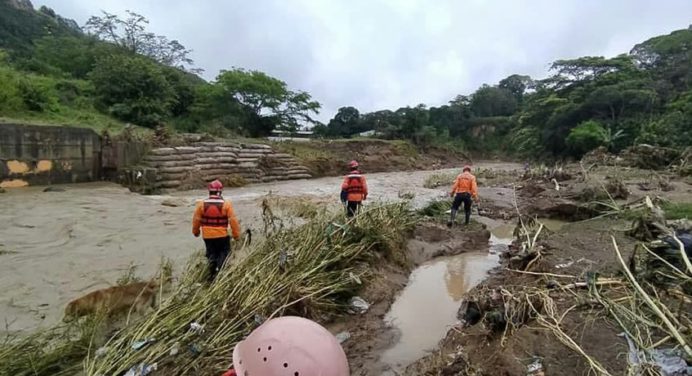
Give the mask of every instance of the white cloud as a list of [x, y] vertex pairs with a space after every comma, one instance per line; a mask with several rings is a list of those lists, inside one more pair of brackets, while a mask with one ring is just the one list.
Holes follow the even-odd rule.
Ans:
[[692, 0], [663, 0], [655, 2], [644, 0], [492, 0], [457, 1], [453, 0], [338, 0], [330, 1], [316, 0], [200, 1], [162, 0], [147, 1], [127, 0], [40, 0], [37, 5], [47, 5], [63, 16], [76, 19], [80, 24], [101, 10], [122, 15], [127, 8], [149, 17], [153, 31], [178, 40], [194, 50], [193, 57], [198, 66], [206, 70], [205, 77], [212, 80], [220, 70], [236, 66], [264, 71], [287, 82], [292, 88], [307, 91], [324, 105], [320, 120], [327, 121], [340, 106], [354, 105], [363, 112], [416, 104], [441, 105], [458, 94], [469, 94], [483, 83], [494, 84], [514, 72], [542, 78], [553, 60], [589, 55], [611, 56], [626, 52], [635, 44], [650, 37], [688, 26], [692, 12]]

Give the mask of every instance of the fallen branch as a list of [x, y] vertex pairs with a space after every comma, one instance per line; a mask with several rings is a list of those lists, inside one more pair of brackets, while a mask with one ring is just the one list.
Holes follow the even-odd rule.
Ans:
[[674, 337], [684, 350], [688, 357], [692, 357], [692, 350], [680, 333], [675, 327], [668, 317], [667, 317], [636, 280], [632, 273], [625, 262], [619, 249], [614, 236], [611, 236], [613, 244], [617, 257], [621, 264], [626, 275], [636, 290], [642, 297], [647, 304], [663, 322], [667, 328], [670, 335]]

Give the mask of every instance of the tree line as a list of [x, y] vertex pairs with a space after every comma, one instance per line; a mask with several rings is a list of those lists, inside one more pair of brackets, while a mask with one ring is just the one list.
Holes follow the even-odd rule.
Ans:
[[8, 0], [0, 0], [0, 76], [0, 115], [11, 116], [28, 112], [47, 114], [75, 108], [98, 112], [122, 121], [151, 128], [166, 124], [185, 131], [204, 131], [257, 137], [268, 135], [276, 127], [294, 129], [316, 123], [313, 117], [321, 107], [308, 92], [291, 90], [285, 82], [261, 72], [234, 67], [221, 71], [213, 82], [207, 82], [197, 75], [202, 71], [195, 67], [190, 55], [191, 51], [178, 41], [150, 32], [146, 17], [128, 10], [124, 18], [105, 12], [89, 19], [82, 27], [57, 15], [51, 8], [42, 7], [37, 11], [16, 8]]
[[315, 127], [323, 137], [353, 137], [369, 131], [379, 137], [410, 140], [421, 145], [455, 144], [470, 150], [531, 157], [577, 157], [601, 145], [615, 152], [638, 142], [668, 147], [685, 147], [692, 144], [692, 27], [653, 38], [634, 46], [630, 52], [612, 58], [590, 57], [556, 61], [551, 66], [551, 73], [547, 78], [538, 80], [527, 76], [514, 74], [501, 80], [496, 85], [484, 85], [468, 96], [459, 95], [443, 106], [427, 108], [424, 104], [413, 107], [403, 107], [394, 111], [384, 110], [361, 114], [355, 107], [341, 107], [328, 124]]

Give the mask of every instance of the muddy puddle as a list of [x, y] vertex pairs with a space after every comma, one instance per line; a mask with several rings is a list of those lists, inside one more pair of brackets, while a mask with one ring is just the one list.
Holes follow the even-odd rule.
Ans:
[[[43, 192], [43, 186], [12, 189], [0, 196], [0, 262], [0, 318], [3, 324], [0, 333], [28, 330], [60, 321], [65, 303], [90, 291], [112, 285], [134, 265], [138, 276], [145, 278], [154, 274], [163, 257], [173, 259], [176, 274], [181, 272], [185, 263], [194, 252], [203, 248], [202, 240], [192, 236], [190, 223], [195, 200], [206, 196], [203, 189], [158, 196], [140, 196], [116, 184], [104, 183], [60, 185], [64, 192]], [[225, 196], [231, 199], [242, 227], [260, 231], [262, 222], [258, 199], [269, 193], [283, 196], [320, 197], [338, 201], [340, 177], [278, 182], [225, 190]], [[424, 189], [422, 184], [429, 175], [440, 171], [416, 171], [367, 174], [371, 193], [367, 203], [399, 200], [401, 193], [414, 193], [413, 206], [420, 206], [432, 199], [439, 198], [443, 192], [438, 189]], [[519, 167], [515, 164], [481, 164], [479, 167], [505, 169]]]
[[384, 374], [396, 375], [396, 373], [434, 349], [450, 328], [457, 323], [457, 312], [465, 293], [484, 280], [489, 271], [498, 265], [500, 252], [505, 252], [512, 238], [506, 238], [504, 233], [491, 234], [489, 251], [463, 253], [455, 256], [437, 258], [418, 267], [411, 274], [407, 285], [395, 301], [384, 320], [399, 333], [398, 341], [383, 353], [379, 360], [390, 369]]

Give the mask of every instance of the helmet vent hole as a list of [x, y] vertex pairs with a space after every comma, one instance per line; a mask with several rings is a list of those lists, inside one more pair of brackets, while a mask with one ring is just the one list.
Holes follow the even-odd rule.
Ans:
[[272, 350], [272, 346], [268, 346], [268, 351], [271, 351]]
[[295, 373], [294, 371], [294, 376], [299, 376], [300, 374], [300, 373], [296, 371]]
[[288, 368], [288, 363], [283, 363], [283, 367], [286, 368]]
[[267, 362], [267, 357], [264, 357], [263, 360], [265, 362]]
[[257, 352], [260, 352], [261, 350], [261, 348], [259, 348], [258, 347]]

